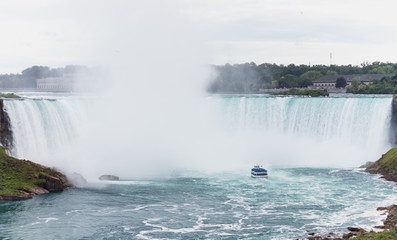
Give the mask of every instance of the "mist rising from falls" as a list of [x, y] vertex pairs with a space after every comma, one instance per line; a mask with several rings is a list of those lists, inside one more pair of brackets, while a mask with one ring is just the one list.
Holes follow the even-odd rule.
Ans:
[[123, 115], [117, 110], [126, 103], [120, 100], [113, 110], [106, 105], [94, 114], [91, 112], [94, 101], [70, 97], [53, 100], [40, 100], [26, 99], [22, 101], [10, 100], [4, 102], [11, 121], [15, 147], [11, 152], [14, 156], [61, 168], [69, 172], [79, 172], [86, 176], [94, 178], [102, 174], [117, 174], [124, 178], [149, 177], [148, 172], [154, 175], [177, 169], [192, 169], [209, 171], [230, 170], [240, 168], [250, 168], [252, 164], [259, 163], [268, 167], [277, 166], [292, 167], [299, 166], [354, 167], [369, 161], [377, 160], [390, 146], [391, 97], [383, 98], [351, 98], [235, 97], [230, 98], [216, 97], [207, 97], [193, 105], [182, 104], [176, 108], [178, 98], [150, 105], [144, 102], [152, 96], [148, 96], [126, 108], [125, 112], [135, 113]]

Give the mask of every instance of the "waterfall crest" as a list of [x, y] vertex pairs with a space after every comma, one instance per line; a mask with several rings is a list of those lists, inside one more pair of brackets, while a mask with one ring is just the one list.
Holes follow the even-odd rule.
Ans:
[[[94, 157], [86, 155], [86, 159], [78, 159], [77, 153], [68, 164], [72, 167], [86, 168], [86, 172], [94, 171], [93, 166], [100, 168], [95, 174], [118, 173], [123, 171], [128, 174], [146, 163], [145, 156], [149, 156], [169, 166], [168, 159], [181, 159], [176, 165], [194, 168], [215, 169], [217, 164], [223, 169], [227, 166], [248, 167], [255, 163], [262, 163], [268, 166], [324, 166], [328, 167], [357, 166], [368, 161], [375, 161], [391, 147], [390, 135], [391, 121], [391, 97], [340, 97], [318, 98], [284, 97], [218, 97], [212, 96], [206, 100], [204, 105], [212, 109], [207, 112], [203, 111], [200, 115], [211, 114], [210, 120], [204, 123], [199, 121], [190, 123], [184, 128], [179, 123], [168, 126], [166, 122], [156, 127], [160, 131], [143, 132], [124, 131], [134, 124], [134, 118], [129, 118], [125, 121], [119, 116], [111, 116], [119, 120], [119, 126], [102, 124], [101, 126], [112, 126], [111, 130], [102, 132], [98, 129], [93, 129], [96, 135], [79, 142], [82, 132], [87, 135], [83, 128], [89, 126], [92, 119], [87, 112], [91, 108], [88, 100], [76, 98], [7, 100], [4, 104], [11, 121], [14, 145], [10, 152], [14, 157], [30, 159], [39, 163], [48, 164], [56, 153], [73, 152], [72, 143], [80, 145], [78, 151], [96, 152]], [[155, 144], [142, 146], [133, 146], [137, 143], [153, 142], [145, 138], [156, 139]], [[115, 134], [112, 138], [120, 141], [103, 142], [111, 131]], [[117, 155], [116, 160], [108, 161], [112, 157], [109, 153]], [[141, 123], [145, 121], [144, 116], [140, 116]], [[172, 133], [172, 138], [162, 135]], [[170, 155], [163, 158], [162, 152]], [[190, 130], [197, 125], [197, 130]], [[166, 129], [163, 133], [159, 127]]]
[[35, 161], [42, 162], [41, 158], [48, 158], [57, 153], [60, 149], [65, 147], [75, 140], [79, 133], [79, 124], [85, 120], [85, 109], [84, 102], [76, 99], [66, 99], [35, 99], [13, 100], [8, 100], [4, 102], [5, 110], [9, 115], [12, 129], [14, 147], [10, 150], [10, 154], [18, 158], [26, 159], [30, 159]]

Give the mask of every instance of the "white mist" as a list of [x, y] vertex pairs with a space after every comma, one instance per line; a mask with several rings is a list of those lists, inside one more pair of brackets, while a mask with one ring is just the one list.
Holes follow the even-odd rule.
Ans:
[[[73, 132], [74, 139], [70, 142], [64, 142], [49, 155], [47, 147], [30, 148], [37, 150], [34, 154], [27, 152], [20, 156], [49, 165], [53, 165], [68, 172], [78, 172], [90, 179], [96, 179], [103, 174], [114, 174], [126, 179], [149, 178], [169, 175], [173, 170], [188, 169], [207, 171], [219, 171], [237, 169], [248, 169], [256, 162], [266, 167], [279, 166], [293, 167], [298, 166], [355, 167], [368, 160], [375, 160], [387, 147], [387, 131], [390, 114], [388, 103], [380, 103], [382, 111], [363, 116], [359, 114], [351, 116], [349, 110], [354, 109], [349, 102], [344, 102], [341, 109], [328, 110], [328, 104], [319, 111], [310, 110], [310, 115], [286, 119], [286, 114], [305, 112], [308, 106], [303, 103], [283, 110], [285, 99], [279, 99], [277, 104], [250, 109], [256, 104], [250, 105], [238, 98], [239, 106], [221, 105], [219, 99], [215, 100], [204, 93], [209, 70], [205, 67], [210, 55], [205, 46], [206, 37], [204, 29], [184, 15], [188, 1], [148, 1], [144, 3], [121, 1], [110, 2], [104, 1], [85, 1], [87, 11], [76, 13], [81, 20], [85, 14], [91, 18], [81, 25], [89, 28], [92, 44], [84, 54], [91, 53], [100, 64], [108, 69], [109, 74], [104, 76], [105, 84], [96, 84], [96, 96], [91, 98], [83, 111], [76, 108], [67, 111], [71, 119], [76, 119], [74, 115], [83, 115], [71, 125], [59, 126], [64, 133]], [[29, 135], [29, 140], [17, 148], [29, 148], [29, 143], [48, 144], [57, 140], [47, 139], [44, 126], [42, 132]], [[54, 113], [40, 113], [41, 109], [33, 109], [26, 122], [14, 130], [22, 132], [23, 127], [40, 128], [40, 124], [29, 125], [29, 120], [39, 116], [53, 118]], [[359, 123], [360, 117], [379, 116], [382, 121], [367, 121], [357, 132], [352, 132], [354, 121]], [[385, 144], [378, 147], [364, 142], [367, 137]], [[341, 116], [334, 121], [320, 121], [336, 112]], [[12, 117], [11, 121], [18, 122], [21, 115], [17, 110]], [[373, 129], [373, 135], [361, 136], [360, 131], [364, 132]], [[334, 136], [332, 130], [341, 134]], [[329, 124], [327, 129], [322, 123]], [[328, 132], [334, 137], [328, 138]], [[21, 133], [21, 138], [28, 136]]]

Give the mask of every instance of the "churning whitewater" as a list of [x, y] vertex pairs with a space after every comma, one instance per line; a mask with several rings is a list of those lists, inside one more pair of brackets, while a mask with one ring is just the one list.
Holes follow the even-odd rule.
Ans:
[[[89, 121], [95, 121], [90, 114], [93, 99], [70, 96], [62, 96], [38, 98], [27, 95], [23, 100], [5, 100], [5, 107], [11, 121], [14, 143], [11, 153], [16, 157], [30, 159], [72, 172], [91, 173], [88, 185], [82, 188], [36, 197], [30, 201], [0, 203], [0, 231], [6, 238], [15, 239], [24, 238], [27, 231], [39, 239], [203, 239], [287, 239], [307, 237], [308, 232], [326, 234], [330, 232], [341, 233], [349, 226], [359, 226], [369, 229], [380, 224], [384, 217], [375, 211], [377, 207], [390, 205], [397, 200], [396, 188], [393, 183], [386, 182], [357, 168], [360, 164], [378, 159], [391, 145], [391, 97], [338, 97], [322, 98], [222, 96], [208, 96], [198, 110], [202, 114], [211, 113], [209, 128], [205, 131], [199, 121], [193, 123], [198, 125], [199, 131], [190, 131], [191, 135], [181, 140], [189, 143], [194, 142], [200, 151], [182, 148], [169, 148], [170, 156], [177, 156], [187, 163], [181, 168], [173, 168], [154, 177], [134, 175], [134, 168], [146, 164], [145, 158], [137, 160], [123, 152], [125, 159], [97, 159], [94, 165], [84, 164], [84, 160], [76, 158], [70, 159], [58, 158], [65, 153], [73, 151], [74, 143], [85, 134], [82, 129]], [[269, 179], [254, 179], [249, 176], [253, 164], [260, 164], [269, 170]], [[98, 175], [107, 174], [119, 174], [124, 181], [110, 183], [97, 181]], [[128, 136], [128, 141], [120, 144], [134, 150], [134, 136]], [[106, 172], [98, 171], [100, 164], [115, 165]], [[168, 127], [178, 136], [177, 124]], [[171, 165], [168, 159], [157, 159], [164, 162], [161, 166]], [[143, 150], [151, 152], [156, 152], [156, 145]], [[201, 134], [210, 130], [213, 135]], [[106, 142], [110, 139], [97, 139]]]

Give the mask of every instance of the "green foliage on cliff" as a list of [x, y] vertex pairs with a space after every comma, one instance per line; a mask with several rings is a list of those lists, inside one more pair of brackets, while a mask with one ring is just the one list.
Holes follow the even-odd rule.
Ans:
[[378, 232], [379, 233], [371, 231], [363, 236], [359, 236], [354, 238], [356, 240], [370, 240], [368, 239], [375, 240], [393, 240], [397, 239], [397, 233], [395, 229], [394, 229], [390, 231]]
[[381, 158], [372, 165], [366, 169], [368, 171], [372, 173], [383, 173], [380, 171], [391, 173], [395, 172], [396, 174], [397, 172], [397, 147], [390, 149], [387, 153], [383, 154]]
[[273, 95], [288, 95], [307, 96], [316, 97], [323, 96], [329, 96], [329, 94], [327, 90], [323, 89], [306, 89], [302, 90], [298, 89], [290, 89], [289, 91], [279, 92], [273, 93]]
[[0, 146], [0, 195], [17, 195], [21, 193], [21, 191], [29, 191], [29, 189], [35, 188], [41, 186], [46, 180], [39, 178], [40, 174], [42, 175], [60, 177], [64, 178], [64, 176], [58, 172], [27, 160], [22, 160], [16, 159], [7, 155], [4, 149]]

